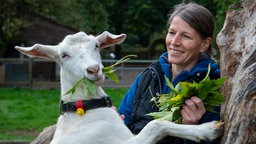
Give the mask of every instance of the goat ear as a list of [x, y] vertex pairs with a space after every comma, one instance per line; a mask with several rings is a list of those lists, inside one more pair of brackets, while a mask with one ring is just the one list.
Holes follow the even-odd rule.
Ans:
[[121, 44], [125, 39], [126, 38], [126, 34], [122, 34], [118, 35], [112, 34], [107, 31], [104, 31], [103, 33], [96, 37], [98, 40], [100, 44], [100, 48], [104, 48], [112, 46], [117, 44]]
[[37, 57], [47, 59], [55, 59], [56, 56], [58, 56], [57, 47], [58, 46], [52, 46], [46, 45], [36, 44], [31, 47], [25, 47], [15, 46], [15, 49], [28, 56], [33, 57]]

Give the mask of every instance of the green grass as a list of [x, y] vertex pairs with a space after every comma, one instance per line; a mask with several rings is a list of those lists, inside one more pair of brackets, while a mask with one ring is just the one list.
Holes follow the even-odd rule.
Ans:
[[[31, 140], [35, 138], [43, 128], [56, 123], [58, 117], [60, 113], [59, 110], [59, 106], [60, 90], [38, 90], [15, 88], [16, 89], [10, 88], [0, 88], [0, 140]], [[117, 88], [119, 89], [104, 89], [105, 91], [111, 98], [114, 106], [118, 107], [122, 97], [126, 93], [127, 89], [123, 89]]]

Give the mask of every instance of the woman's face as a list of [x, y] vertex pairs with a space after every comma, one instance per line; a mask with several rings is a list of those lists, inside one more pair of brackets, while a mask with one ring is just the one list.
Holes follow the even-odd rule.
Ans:
[[166, 36], [166, 44], [168, 55], [168, 62], [173, 64], [185, 68], [183, 69], [190, 68], [191, 68], [198, 62], [199, 58], [200, 52], [203, 52], [207, 50], [211, 43], [211, 38], [209, 37], [203, 40], [197, 32], [187, 23], [178, 16], [175, 16], [170, 24], [167, 35]]

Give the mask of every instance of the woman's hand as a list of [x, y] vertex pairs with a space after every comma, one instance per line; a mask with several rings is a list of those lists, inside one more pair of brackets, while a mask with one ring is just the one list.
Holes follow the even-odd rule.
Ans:
[[[122, 114], [123, 115], [120, 115], [121, 118], [124, 122], [125, 117], [126, 116]], [[116, 107], [114, 106], [110, 107], [117, 112], [118, 112]]]
[[182, 119], [182, 123], [185, 124], [198, 124], [198, 122], [202, 117], [205, 114], [206, 110], [204, 106], [204, 104], [202, 100], [195, 96], [192, 97], [192, 98], [185, 101], [185, 106], [184, 104], [182, 111], [181, 109]]

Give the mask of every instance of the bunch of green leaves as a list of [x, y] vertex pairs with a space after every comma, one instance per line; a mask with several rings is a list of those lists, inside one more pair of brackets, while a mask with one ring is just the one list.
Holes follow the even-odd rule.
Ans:
[[[81, 83], [84, 87], [84, 94], [87, 95], [88, 95], [89, 92], [95, 95], [96, 95], [96, 87], [93, 81], [88, 79], [89, 78], [84, 77], [78, 81], [71, 89], [67, 91], [64, 95], [71, 94], [70, 97], [70, 99], [72, 99], [76, 91], [77, 86], [81, 85]], [[131, 59], [131, 57], [137, 57], [137, 55], [128, 55], [122, 58], [112, 65], [105, 67], [102, 70], [103, 72], [108, 78], [117, 83], [121, 83], [120, 82], [117, 75], [115, 73], [116, 70], [114, 68], [115, 66], [120, 64]]]
[[158, 97], [153, 97], [151, 100], [155, 102], [156, 106], [160, 107], [159, 108], [159, 112], [154, 112], [147, 114], [149, 115], [156, 119], [162, 119], [167, 120], [172, 122], [181, 123], [182, 118], [181, 113], [181, 109], [186, 99], [188, 99], [192, 97], [192, 96], [196, 96], [202, 100], [207, 111], [214, 112], [215, 112], [214, 107], [215, 106], [220, 106], [222, 102], [224, 102], [225, 98], [223, 94], [220, 93], [219, 89], [221, 85], [225, 82], [226, 78], [220, 78], [212, 80], [209, 78], [210, 68], [210, 64], [208, 67], [208, 71], [204, 79], [199, 82], [200, 83], [195, 82], [189, 83], [191, 82], [180, 82], [174, 87], [167, 77], [165, 75], [165, 79], [168, 86], [171, 90], [172, 91], [168, 94], [160, 94], [156, 96]]
[[67, 91], [64, 95], [71, 94], [70, 97], [70, 99], [72, 99], [76, 91], [77, 86], [81, 85], [82, 83], [84, 87], [83, 91], [84, 89], [84, 94], [87, 95], [88, 95], [89, 92], [95, 95], [96, 95], [96, 87], [93, 81], [92, 81], [85, 77], [84, 77], [78, 81], [71, 89]]
[[103, 71], [103, 72], [108, 78], [117, 83], [121, 83], [120, 82], [117, 75], [113, 72], [117, 71], [115, 70], [114, 69], [115, 66], [120, 64], [131, 59], [130, 57], [137, 57], [137, 55], [128, 55], [122, 58], [112, 65], [108, 66], [109, 67], [104, 67], [102, 71]]

